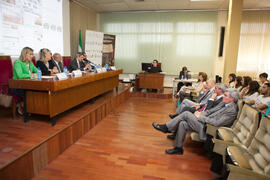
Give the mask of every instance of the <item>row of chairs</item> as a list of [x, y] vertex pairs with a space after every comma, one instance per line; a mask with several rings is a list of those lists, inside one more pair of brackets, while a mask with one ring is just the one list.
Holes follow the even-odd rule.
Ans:
[[[224, 167], [227, 167], [227, 172], [229, 172], [228, 179], [270, 179], [270, 119], [267, 117], [263, 117], [261, 120], [261, 113], [256, 109], [246, 104], [244, 104], [242, 100], [238, 100], [238, 106], [239, 110], [237, 118], [234, 123], [230, 128], [226, 127], [216, 127], [208, 124], [207, 127], [206, 132], [209, 137], [213, 137], [213, 152], [221, 155]], [[191, 138], [196, 141], [199, 141], [198, 134], [193, 132], [191, 134]]]
[[[12, 100], [12, 110], [13, 118], [17, 117], [16, 116], [16, 103], [21, 101], [22, 100], [21, 98], [14, 95], [11, 90], [8, 86], [8, 81], [13, 78], [13, 69], [12, 60], [10, 56], [0, 56], [0, 88], [1, 92], [9, 95], [13, 97]], [[63, 56], [63, 63], [67, 68], [72, 59], [70, 56]], [[35, 66], [36, 64], [36, 60], [34, 56], [32, 60], [32, 61]]]

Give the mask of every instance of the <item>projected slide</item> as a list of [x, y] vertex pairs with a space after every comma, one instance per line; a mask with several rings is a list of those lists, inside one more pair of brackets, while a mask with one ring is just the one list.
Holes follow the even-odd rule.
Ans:
[[18, 56], [22, 48], [26, 46], [33, 48], [36, 54], [42, 48], [46, 48], [50, 49], [53, 53], [56, 52], [63, 54], [63, 33], [62, 10], [62, 0], [0, 0], [0, 55], [5, 55]]

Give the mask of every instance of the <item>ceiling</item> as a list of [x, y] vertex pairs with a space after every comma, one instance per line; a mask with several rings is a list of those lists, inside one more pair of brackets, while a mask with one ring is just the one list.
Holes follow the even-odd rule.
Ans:
[[[209, 10], [228, 9], [229, 0], [71, 0], [78, 3], [83, 6], [93, 10], [97, 12], [113, 12], [134, 11], [155, 11], [178, 10]], [[270, 8], [270, 0], [244, 0], [244, 9], [266, 9]]]

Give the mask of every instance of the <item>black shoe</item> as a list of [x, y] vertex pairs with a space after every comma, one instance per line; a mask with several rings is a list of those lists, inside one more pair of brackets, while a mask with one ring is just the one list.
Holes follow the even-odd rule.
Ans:
[[168, 154], [177, 154], [182, 155], [183, 154], [183, 150], [184, 149], [180, 148], [174, 147], [176, 148], [170, 149], [165, 150], [165, 153]]
[[152, 125], [155, 129], [160, 131], [164, 133], [168, 133], [168, 129], [166, 125], [164, 124], [165, 125], [160, 125], [156, 123], [153, 122]]
[[175, 139], [176, 134], [170, 134], [172, 135], [167, 135], [167, 138], [173, 140]]
[[180, 114], [169, 114], [169, 117], [172, 119], [178, 116]]

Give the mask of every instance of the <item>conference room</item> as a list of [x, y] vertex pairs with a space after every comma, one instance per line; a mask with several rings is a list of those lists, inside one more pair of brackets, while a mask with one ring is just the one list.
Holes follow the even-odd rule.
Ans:
[[34, 0], [16, 1], [2, 0], [0, 6], [0, 179], [188, 179], [246, 179], [270, 179], [270, 148], [269, 144], [270, 128], [270, 83], [268, 75], [270, 71], [270, 35], [270, 0], [78, 0]]

